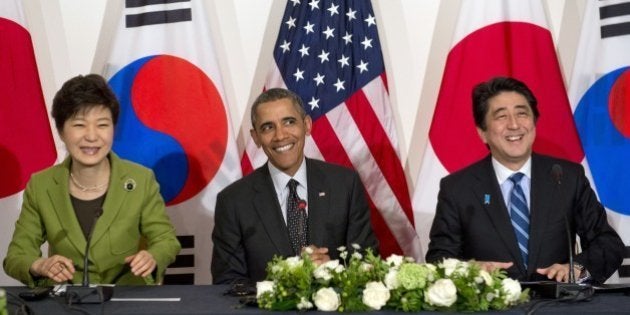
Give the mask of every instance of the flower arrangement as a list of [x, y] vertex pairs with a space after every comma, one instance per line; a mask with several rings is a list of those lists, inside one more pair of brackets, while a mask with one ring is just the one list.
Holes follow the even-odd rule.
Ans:
[[341, 261], [332, 260], [317, 266], [310, 259], [308, 250], [300, 256], [285, 258], [276, 257], [267, 265], [267, 280], [257, 283], [257, 300], [260, 308], [279, 311], [288, 310], [306, 310], [315, 308], [321, 311], [334, 311], [347, 312], [377, 310], [382, 308], [413, 312], [422, 310], [443, 311], [470, 311], [503, 310], [528, 300], [528, 290], [522, 291], [519, 282], [506, 277], [504, 272], [499, 270], [487, 272], [473, 261], [467, 262], [454, 259], [446, 259], [437, 265], [415, 263], [411, 258], [393, 255], [384, 260], [369, 249], [362, 254], [359, 245], [354, 245], [351, 255], [344, 246], [339, 248]]

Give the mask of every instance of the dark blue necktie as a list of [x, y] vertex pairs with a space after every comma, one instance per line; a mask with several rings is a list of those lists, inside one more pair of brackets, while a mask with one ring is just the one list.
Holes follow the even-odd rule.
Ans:
[[[287, 226], [289, 234], [289, 239], [295, 254], [300, 255], [302, 247], [307, 246], [308, 226], [307, 222], [308, 220], [306, 212], [306, 205], [303, 201], [301, 201], [297, 193], [298, 182], [292, 178], [287, 185], [289, 188], [289, 195], [287, 199]], [[299, 203], [304, 203], [303, 206]]]
[[529, 229], [529, 211], [526, 199], [520, 183], [521, 180], [524, 174], [519, 172], [511, 175], [509, 179], [515, 184], [510, 194], [509, 206], [511, 219], [512, 224], [514, 228], [516, 237], [525, 267], [527, 268], [528, 262], [528, 251]]

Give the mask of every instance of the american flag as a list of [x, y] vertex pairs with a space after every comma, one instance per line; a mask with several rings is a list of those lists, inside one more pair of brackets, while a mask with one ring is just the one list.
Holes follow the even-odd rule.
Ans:
[[[393, 253], [404, 254], [421, 260], [420, 242], [413, 223], [413, 214], [408, 187], [399, 156], [395, 124], [388, 97], [386, 76], [375, 17], [370, 1], [360, 0], [289, 0], [287, 4], [273, 53], [275, 64], [268, 75], [265, 88], [285, 87], [299, 94], [304, 101], [306, 111], [313, 119], [311, 138], [307, 139], [306, 156], [353, 168], [359, 173], [367, 192], [372, 212], [372, 224], [380, 243], [381, 255], [387, 256]], [[244, 175], [251, 172], [252, 168], [266, 162], [266, 156], [249, 140], [242, 162]]]

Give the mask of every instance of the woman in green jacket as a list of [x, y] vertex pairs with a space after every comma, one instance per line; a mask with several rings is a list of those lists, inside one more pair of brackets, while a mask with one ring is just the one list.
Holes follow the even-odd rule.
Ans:
[[[152, 171], [140, 165], [121, 159], [111, 151], [115, 126], [119, 112], [119, 105], [115, 95], [101, 76], [92, 74], [72, 78], [63, 85], [54, 98], [52, 112], [58, 133], [69, 154], [65, 161], [33, 175], [25, 189], [21, 211], [3, 266], [7, 274], [30, 286], [44, 286], [59, 283], [69, 283], [80, 284], [85, 270], [83, 262], [87, 241], [91, 233], [88, 269], [91, 283], [130, 284], [152, 284], [160, 282], [168, 265], [173, 262], [180, 249], [173, 227], [165, 211], [165, 206]], [[48, 241], [48, 257], [42, 257], [40, 246]]]

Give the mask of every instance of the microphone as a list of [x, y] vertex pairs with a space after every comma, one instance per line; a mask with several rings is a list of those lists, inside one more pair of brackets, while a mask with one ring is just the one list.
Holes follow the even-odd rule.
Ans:
[[307, 217], [306, 210], [307, 206], [307, 202], [306, 201], [302, 199], [298, 199], [298, 202], [297, 207], [298, 213], [302, 213], [306, 214], [303, 216], [299, 216], [298, 225], [299, 229], [298, 230], [298, 234], [300, 237], [306, 234], [306, 240], [307, 244], [305, 245], [308, 245], [308, 229], [307, 220], [305, 220]]
[[306, 200], [300, 199], [298, 201], [298, 210], [302, 211], [306, 210], [307, 204]]
[[84, 269], [83, 280], [82, 285], [85, 287], [89, 286], [89, 274], [88, 269], [89, 259], [89, 249], [94, 229], [95, 226], [98, 219], [102, 215], [103, 211], [101, 207], [97, 212], [96, 212], [91, 225], [90, 226], [85, 248], [84, 255], [84, 265], [83, 263]]
[[69, 286], [66, 290], [66, 298], [69, 304], [97, 303], [101, 303], [109, 300], [113, 294], [113, 287], [90, 286], [89, 279], [89, 250], [95, 226], [97, 221], [103, 213], [103, 209], [99, 208], [96, 212], [90, 226], [88, 236], [86, 240], [86, 245], [84, 253], [83, 276], [82, 286]]
[[[573, 258], [574, 250], [575, 246], [572, 242], [573, 237], [572, 236], [568, 218], [565, 212], [564, 214], [563, 212], [566, 235], [568, 243], [569, 265], [569, 283], [573, 284], [576, 282], [575, 279], [574, 263]], [[562, 167], [558, 164], [554, 164], [551, 170], [551, 174], [552, 178], [556, 185], [558, 189], [560, 188], [563, 172]]]
[[[574, 284], [576, 283], [574, 267], [575, 267], [573, 258], [575, 245], [572, 242], [573, 238], [572, 236], [568, 218], [565, 212], [564, 215], [564, 221], [566, 233], [569, 249], [568, 251], [569, 255], [569, 283]], [[552, 177], [558, 188], [560, 187], [563, 174], [563, 171], [561, 166], [555, 163], [552, 167], [551, 173]]]
[[[574, 248], [572, 240], [573, 239], [568, 217], [566, 212], [564, 212], [563, 217], [568, 245], [569, 267], [569, 279], [568, 283], [563, 283], [552, 281], [530, 282], [523, 284], [523, 287], [527, 287], [534, 291], [544, 298], [561, 298], [571, 300], [578, 300], [588, 298], [593, 294], [594, 290], [590, 284], [577, 284], [575, 277], [573, 256]], [[551, 169], [551, 177], [554, 183], [557, 193], [559, 194], [562, 182], [563, 172], [562, 167], [558, 164], [554, 164]], [[555, 199], [559, 199], [557, 195]]]

